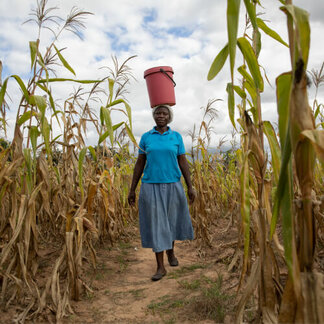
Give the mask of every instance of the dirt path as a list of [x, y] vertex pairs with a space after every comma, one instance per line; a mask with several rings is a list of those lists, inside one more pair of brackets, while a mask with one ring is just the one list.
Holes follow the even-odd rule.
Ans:
[[155, 256], [151, 249], [142, 249], [138, 233], [128, 242], [121, 242], [110, 248], [100, 248], [98, 252], [98, 268], [95, 272], [89, 267], [85, 272], [87, 283], [94, 292], [86, 292], [80, 301], [72, 304], [75, 313], [64, 320], [65, 323], [184, 323], [198, 322], [199, 323], [230, 322], [232, 317], [233, 295], [237, 274], [227, 272], [227, 268], [234, 251], [234, 248], [221, 249], [225, 239], [232, 240], [231, 236], [221, 236], [219, 242], [214, 242], [215, 247], [208, 252], [204, 258], [198, 256], [195, 242], [176, 242], [175, 252], [179, 260], [179, 267], [171, 267], [166, 263], [167, 275], [161, 280], [153, 283], [150, 278], [156, 269]]

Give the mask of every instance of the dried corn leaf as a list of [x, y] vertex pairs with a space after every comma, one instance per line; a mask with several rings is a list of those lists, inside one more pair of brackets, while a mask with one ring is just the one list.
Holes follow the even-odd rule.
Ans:
[[315, 130], [305, 130], [301, 132], [302, 136], [303, 136], [309, 139], [314, 147], [315, 151], [316, 152], [318, 157], [324, 162], [324, 131], [322, 130], [317, 130], [313, 129]]
[[301, 279], [302, 283], [303, 305], [303, 317], [304, 323], [324, 323], [324, 277], [322, 273], [314, 272], [306, 272], [302, 274]]

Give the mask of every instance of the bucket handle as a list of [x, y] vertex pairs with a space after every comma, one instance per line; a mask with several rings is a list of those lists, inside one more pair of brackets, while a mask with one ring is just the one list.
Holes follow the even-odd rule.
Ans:
[[174, 80], [173, 79], [173, 77], [172, 79], [164, 69], [160, 68], [160, 72], [164, 73], [173, 83], [175, 88], [176, 84]]

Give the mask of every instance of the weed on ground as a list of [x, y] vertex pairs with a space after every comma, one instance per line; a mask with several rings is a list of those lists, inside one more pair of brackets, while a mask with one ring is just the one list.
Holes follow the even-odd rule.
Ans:
[[[148, 310], [154, 315], [159, 315], [163, 322], [176, 323], [177, 317], [194, 321], [211, 320], [219, 323], [223, 322], [226, 314], [233, 310], [233, 306], [234, 296], [227, 293], [223, 287], [223, 280], [222, 276], [218, 276], [215, 280], [202, 275], [199, 278], [178, 280], [177, 282], [180, 288], [177, 292], [177, 295], [165, 295], [160, 298], [153, 301], [147, 306]], [[201, 265], [192, 265], [194, 266], [187, 267], [177, 270], [170, 274], [173, 278], [179, 278], [183, 275], [187, 275], [190, 271], [194, 271], [196, 269], [201, 269]]]

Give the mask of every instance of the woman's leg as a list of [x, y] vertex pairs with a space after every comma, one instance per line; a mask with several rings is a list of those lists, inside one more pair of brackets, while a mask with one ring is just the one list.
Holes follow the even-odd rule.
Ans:
[[155, 253], [157, 265], [157, 269], [156, 273], [152, 276], [152, 280], [155, 281], [159, 280], [164, 276], [167, 274], [166, 270], [164, 266], [164, 251], [160, 252], [157, 252]]
[[168, 257], [168, 261], [171, 267], [172, 266], [178, 266], [179, 263], [178, 262], [177, 258], [175, 257], [174, 250], [174, 240], [172, 243], [172, 249], [166, 251]]

